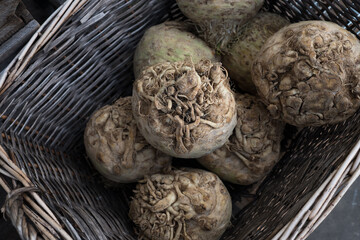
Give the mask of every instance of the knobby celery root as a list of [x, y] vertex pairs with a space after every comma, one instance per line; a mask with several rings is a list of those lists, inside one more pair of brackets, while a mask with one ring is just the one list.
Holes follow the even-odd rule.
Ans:
[[279, 118], [288, 123], [299, 127], [314, 126], [337, 123], [346, 119], [355, 113], [360, 104], [360, 42], [354, 35], [334, 23], [322, 21], [306, 21], [293, 24], [283, 28], [267, 40], [253, 64], [252, 71], [252, 78], [258, 93], [274, 118]]
[[183, 14], [193, 21], [196, 25], [200, 36], [212, 47], [219, 51], [224, 50], [227, 46], [227, 44], [237, 37], [238, 33], [245, 23], [255, 16], [264, 3], [264, 0], [214, 0], [210, 1], [198, 0], [177, 0], [178, 5]]
[[247, 94], [236, 94], [237, 118], [237, 124], [233, 133], [225, 145], [211, 153], [197, 160], [205, 167], [216, 174], [222, 179], [237, 184], [244, 185], [248, 185], [258, 181], [266, 175], [280, 159], [281, 141], [283, 139], [284, 123], [280, 121], [272, 119], [264, 104], [256, 97]]
[[134, 84], [133, 91], [133, 112], [139, 129], [147, 141], [156, 148], [172, 156], [182, 158], [193, 158], [200, 157], [223, 145], [231, 134], [236, 124], [236, 117], [235, 100], [229, 85], [229, 80], [225, 69], [218, 63], [213, 63], [207, 59], [194, 64], [189, 59], [183, 62], [157, 64], [148, 68]]
[[158, 25], [153, 26], [147, 30], [137, 46], [135, 53], [133, 62], [135, 78], [138, 78], [143, 70], [150, 66], [164, 62], [174, 62], [183, 61], [190, 56], [194, 62], [196, 63], [203, 59], [208, 59], [215, 61], [219, 58], [215, 55], [215, 51], [211, 48], [201, 39], [192, 33], [192, 28], [190, 24], [183, 22], [169, 21]]
[[139, 239], [174, 240], [178, 239], [207, 240], [218, 240], [230, 224], [230, 219], [232, 211], [232, 205], [230, 196], [227, 189], [221, 181], [215, 174], [199, 169], [188, 169], [175, 170], [167, 174], [156, 174], [146, 178], [140, 182], [137, 186], [130, 204], [129, 216], [138, 227]]
[[252, 94], [256, 94], [256, 88], [252, 80], [251, 73], [251, 67], [253, 62], [261, 48], [265, 44], [266, 40], [283, 27], [290, 24], [289, 21], [277, 14], [266, 12], [260, 12], [242, 28], [237, 37], [229, 44], [222, 57], [222, 62], [227, 70], [232, 81], [234, 81], [241, 90]]
[[135, 182], [147, 175], [170, 170], [171, 166], [171, 157], [157, 150], [147, 143], [138, 130], [132, 114], [131, 103], [131, 97], [125, 97], [118, 100], [112, 105], [105, 106], [95, 112], [91, 117], [87, 124], [84, 135], [84, 141], [87, 154], [95, 168], [106, 178], [116, 182], [124, 183]]

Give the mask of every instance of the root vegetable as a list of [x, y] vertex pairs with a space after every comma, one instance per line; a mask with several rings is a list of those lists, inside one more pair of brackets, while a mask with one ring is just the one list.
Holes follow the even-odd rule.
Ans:
[[192, 158], [199, 157], [211, 152], [217, 148], [223, 145], [231, 134], [236, 124], [235, 100], [232, 92], [230, 89], [226, 70], [222, 68], [221, 63], [213, 63], [208, 60], [204, 60], [194, 65], [191, 61], [187, 60], [183, 62], [158, 64], [147, 69], [142, 75], [134, 84], [133, 93], [133, 112], [139, 129], [147, 141], [156, 148], [169, 155], [181, 158]]
[[248, 185], [258, 181], [264, 177], [273, 167], [277, 163], [280, 158], [280, 145], [283, 137], [284, 123], [272, 119], [264, 104], [259, 101], [257, 97], [246, 94], [236, 94], [237, 118], [237, 124], [233, 133], [225, 145], [211, 153], [197, 160], [205, 167], [218, 175], [222, 179], [237, 184], [244, 185]]
[[282, 119], [288, 123], [299, 127], [314, 126], [337, 123], [346, 119], [355, 113], [360, 104], [360, 42], [354, 35], [334, 23], [322, 21], [306, 21], [289, 25], [270, 37], [262, 48], [253, 64], [252, 71], [252, 78], [259, 94], [266, 104], [273, 117]]
[[229, 225], [232, 209], [232, 205], [230, 196], [226, 188], [221, 181], [215, 174], [199, 169], [183, 169], [179, 170], [175, 170], [168, 174], [156, 174], [146, 178], [139, 183], [134, 191], [135, 194], [130, 204], [130, 209], [129, 216], [139, 228], [139, 237], [143, 239], [170, 240], [182, 239], [205, 240], [218, 240]]
[[253, 62], [261, 48], [264, 44], [266, 40], [283, 27], [290, 24], [286, 19], [276, 14], [267, 12], [260, 12], [243, 27], [239, 33], [237, 38], [230, 44], [228, 46], [222, 59], [222, 62], [229, 73], [230, 78], [234, 81], [241, 90], [256, 95], [256, 89], [251, 77], [251, 67]]
[[145, 141], [138, 130], [132, 114], [131, 105], [131, 97], [118, 99], [114, 104], [105, 106], [94, 113], [88, 122], [85, 130], [84, 141], [87, 154], [96, 169], [106, 178], [116, 182], [124, 183], [135, 182], [147, 175], [169, 170], [171, 166], [171, 157], [155, 149]]
[[183, 14], [193, 21], [197, 25], [200, 36], [213, 47], [220, 51], [226, 48], [227, 44], [235, 38], [240, 30], [246, 22], [256, 15], [256, 14], [262, 6], [265, 0], [214, 0], [210, 1], [196, 0], [177, 0], [178, 5]]
[[135, 52], [133, 64], [135, 77], [138, 78], [143, 70], [148, 67], [163, 62], [174, 62], [183, 61], [190, 56], [195, 63], [196, 63], [203, 59], [209, 59], [213, 61], [216, 61], [215, 51], [209, 47], [206, 43], [191, 32], [191, 26], [183, 22], [169, 21], [152, 27], [147, 30], [138, 45]]

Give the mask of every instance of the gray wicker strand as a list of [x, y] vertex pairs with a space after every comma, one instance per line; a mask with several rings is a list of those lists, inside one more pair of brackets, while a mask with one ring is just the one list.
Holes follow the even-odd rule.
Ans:
[[[88, 1], [85, 7], [68, 21], [68, 14], [61, 15], [62, 11], [71, 14], [71, 9], [61, 11], [53, 18], [58, 20], [62, 25], [57, 33], [52, 28], [51, 22], [38, 32], [39, 37], [27, 51], [23, 50], [22, 55], [26, 54], [26, 60], [19, 58], [19, 62], [4, 72], [0, 79], [6, 78], [9, 84], [4, 86], [0, 98], [0, 110], [4, 122], [0, 127], [0, 131], [8, 132], [11, 128], [18, 134], [23, 133], [48, 146], [65, 150], [70, 149], [82, 141], [82, 132], [89, 115], [97, 108], [113, 101], [122, 95], [129, 95], [133, 78], [131, 61], [135, 47], [146, 28], [162, 21], [167, 14], [173, 2], [164, 0], [136, 1], [103, 1]], [[53, 33], [53, 38], [44, 38], [48, 32]], [[68, 1], [69, 6], [78, 6], [73, 1]]]
[[[18, 188], [11, 190], [2, 177], [0, 180], [0, 184], [6, 191], [8, 193], [6, 201], [2, 210], [4, 212], [10, 217], [13, 224], [17, 229], [20, 235], [25, 239], [34, 239], [37, 235], [36, 231], [34, 231], [34, 227], [27, 222], [25, 216], [30, 219], [32, 223], [36, 225], [37, 229], [46, 236], [52, 238], [51, 236], [59, 236], [54, 229], [56, 229], [64, 239], [72, 239], [62, 228], [48, 207], [34, 191], [39, 191], [35, 186], [30, 186], [33, 184], [28, 177], [16, 166], [2, 147], [0, 147], [0, 160], [1, 170], [3, 174], [13, 179], [19, 180], [23, 183], [24, 187]], [[24, 203], [23, 198], [37, 213], [33, 211]], [[28, 192], [34, 199], [30, 198]]]

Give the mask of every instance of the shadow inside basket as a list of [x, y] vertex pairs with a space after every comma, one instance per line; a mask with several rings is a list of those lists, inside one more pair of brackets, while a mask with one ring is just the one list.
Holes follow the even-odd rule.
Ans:
[[[149, 27], [165, 20], [182, 18], [175, 4], [175, 0], [123, 1], [110, 0], [94, 1], [90, 0], [81, 10], [65, 22], [57, 33], [32, 57], [31, 61], [8, 88], [0, 96], [0, 129], [2, 133], [0, 144], [39, 190], [43, 199], [60, 221], [62, 226], [75, 239], [136, 239], [131, 222], [128, 217], [128, 205], [134, 184], [104, 187], [106, 183], [92, 167], [87, 159], [83, 145], [83, 132], [90, 115], [97, 109], [119, 98], [130, 94], [133, 80], [132, 65], [133, 52], [144, 31]], [[289, 222], [324, 181], [341, 163], [358, 141], [360, 134], [359, 121], [360, 116], [357, 112], [353, 117], [339, 124], [314, 128], [304, 128], [293, 141], [287, 152], [259, 188], [255, 195], [247, 195], [247, 188], [226, 183], [232, 197], [234, 207], [232, 225], [221, 239], [265, 239], [270, 237]], [[333, 19], [333, 8], [329, 10], [316, 1], [294, 1], [291, 6], [283, 1], [267, 1], [265, 9], [283, 14], [293, 21], [316, 19], [320, 16], [325, 20]], [[344, 15], [338, 14], [334, 20], [356, 33], [358, 29], [344, 20]], [[249, 205], [239, 212], [239, 206], [245, 197], [256, 199]], [[350, 4], [360, 10], [360, 6], [343, 1], [336, 11], [349, 9]], [[189, 166], [200, 167], [195, 162]]]

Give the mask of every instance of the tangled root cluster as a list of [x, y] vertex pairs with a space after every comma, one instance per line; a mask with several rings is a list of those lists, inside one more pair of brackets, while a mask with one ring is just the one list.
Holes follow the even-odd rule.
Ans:
[[265, 44], [253, 64], [252, 76], [258, 92], [268, 106], [269, 110], [274, 117], [280, 117], [289, 124], [301, 127], [336, 123], [344, 120], [351, 116], [358, 108], [360, 104], [360, 43], [356, 37], [336, 24], [322, 21], [309, 21], [290, 25], [282, 29], [270, 38]]
[[190, 61], [172, 63], [164, 63], [155, 65], [147, 69], [139, 79], [134, 83], [133, 94], [133, 112], [140, 130], [147, 141], [156, 148], [172, 156], [183, 158], [189, 158], [200, 157], [223, 145], [231, 134], [236, 124], [235, 100], [232, 92], [230, 89], [226, 70], [222, 68], [221, 63], [213, 63], [207, 59], [195, 64]]
[[202, 38], [212, 47], [219, 51], [223, 51], [227, 48], [227, 44], [236, 38], [241, 29], [245, 23], [255, 16], [262, 6], [265, 0], [213, 0], [209, 1], [199, 0], [177, 0], [178, 5], [183, 14], [193, 21], [196, 25], [198, 31], [198, 35]]
[[112, 105], [105, 106], [94, 113], [88, 122], [85, 130], [84, 139], [87, 154], [95, 167], [102, 175], [111, 180], [124, 183], [131, 182], [135, 182], [144, 177], [144, 175], [156, 173], [170, 169], [171, 165], [171, 157], [160, 152], [147, 143], [137, 129], [135, 121], [132, 114], [131, 103], [131, 97], [126, 97], [118, 100]]
[[230, 196], [227, 190], [219, 178], [214, 174], [203, 170], [195, 169], [183, 169], [181, 170], [175, 170], [166, 175], [156, 174], [146, 178], [137, 185], [134, 196], [130, 204], [130, 209], [129, 216], [139, 228], [139, 234], [141, 239], [172, 240], [182, 239], [185, 240], [218, 240], [229, 225], [230, 221], [232, 205]]
[[237, 118], [237, 124], [232, 135], [224, 146], [203, 157], [198, 160], [204, 167], [215, 173], [222, 179], [237, 184], [246, 185], [251, 184], [261, 179], [270, 171], [280, 158], [281, 141], [283, 137], [284, 124], [281, 121], [272, 119], [264, 104], [254, 96], [246, 94], [236, 94]]

